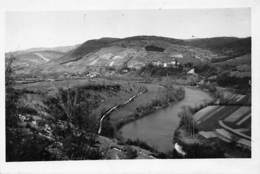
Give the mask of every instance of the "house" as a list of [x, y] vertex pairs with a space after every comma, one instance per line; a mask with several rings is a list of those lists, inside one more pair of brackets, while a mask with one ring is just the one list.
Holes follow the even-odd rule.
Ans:
[[122, 73], [126, 73], [129, 72], [129, 69], [125, 68], [121, 70]]
[[153, 60], [152, 65], [157, 66], [162, 66], [164, 64], [160, 61], [154, 61]]
[[187, 73], [188, 74], [196, 74], [194, 68], [190, 69]]
[[183, 55], [181, 54], [173, 54], [172, 53], [171, 58], [175, 59], [176, 58], [183, 58]]
[[56, 79], [47, 79], [47, 81], [52, 82], [56, 81], [54, 80]]
[[128, 63], [127, 66], [129, 69], [136, 69], [136, 70], [140, 69], [145, 66], [145, 63], [140, 62], [136, 61], [134, 62]]
[[177, 66], [181, 64], [175, 59], [174, 60], [169, 63], [169, 64], [173, 66]]
[[92, 78], [94, 78], [98, 76], [99, 74], [96, 72], [89, 72], [91, 73], [87, 74], [87, 77]]
[[195, 73], [195, 69], [194, 68], [190, 69], [187, 73], [188, 75], [192, 75], [196, 77], [198, 77], [198, 75], [199, 74]]
[[181, 64], [176, 60], [174, 59], [173, 61], [169, 62], [154, 61], [153, 60], [152, 65], [156, 66], [160, 66], [165, 68], [170, 67], [176, 67]]

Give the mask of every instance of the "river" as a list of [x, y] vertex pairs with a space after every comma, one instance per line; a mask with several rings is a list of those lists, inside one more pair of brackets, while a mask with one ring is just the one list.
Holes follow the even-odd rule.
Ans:
[[178, 126], [180, 119], [178, 116], [184, 106], [194, 106], [198, 105], [202, 103], [211, 101], [213, 99], [207, 93], [197, 89], [186, 87], [184, 87], [185, 91], [185, 98], [179, 102], [175, 103], [175, 104], [164, 109], [159, 110], [138, 120], [131, 122], [120, 129], [122, 136], [126, 139], [130, 139], [134, 140], [138, 139], [143, 141], [155, 148], [161, 152], [167, 152], [173, 149], [172, 139], [174, 131]]

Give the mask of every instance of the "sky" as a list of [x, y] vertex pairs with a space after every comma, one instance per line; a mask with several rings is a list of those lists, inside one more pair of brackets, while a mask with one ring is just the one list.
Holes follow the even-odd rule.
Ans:
[[11, 51], [37, 47], [47, 47], [73, 45], [81, 43], [91, 39], [96, 39], [104, 37], [112, 37], [121, 38], [138, 35], [152, 35], [169, 37], [181, 39], [199, 38], [224, 36], [247, 37], [251, 35], [251, 17], [249, 8], [235, 8], [233, 9], [180, 9], [164, 10], [160, 9], [156, 10], [119, 10], [71, 11], [53, 11], [39, 12], [35, 11], [27, 12], [16, 12], [14, 11], [6, 13], [6, 28], [5, 41], [6, 51]]

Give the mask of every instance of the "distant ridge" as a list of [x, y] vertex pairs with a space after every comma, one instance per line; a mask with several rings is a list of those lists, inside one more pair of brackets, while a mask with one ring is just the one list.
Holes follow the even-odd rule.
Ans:
[[[251, 37], [244, 38], [230, 37], [199, 38], [189, 39], [180, 39], [158, 36], [131, 36], [133, 37], [119, 38], [112, 38], [106, 37], [98, 39], [89, 40], [79, 45], [65, 47], [45, 48], [34, 48], [23, 51], [14, 52], [15, 56], [19, 58], [20, 65], [25, 67], [20, 68], [21, 70], [26, 69], [26, 71], [30, 70], [30, 66], [36, 72], [51, 73], [68, 71], [69, 72], [84, 72], [90, 66], [119, 68], [126, 67], [139, 68], [148, 63], [155, 61], [170, 62], [175, 56], [181, 64], [190, 63], [195, 64], [206, 61], [206, 62], [214, 60], [214, 62], [220, 62], [226, 60], [228, 60], [251, 53]], [[42, 56], [50, 60], [47, 62], [42, 59]], [[147, 47], [152, 48], [157, 48], [154, 50], [146, 50]], [[38, 54], [42, 55], [37, 57]]]

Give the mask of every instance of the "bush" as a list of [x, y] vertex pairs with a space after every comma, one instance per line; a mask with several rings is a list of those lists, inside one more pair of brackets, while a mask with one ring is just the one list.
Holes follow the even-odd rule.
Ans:
[[181, 119], [180, 124], [179, 122], [179, 127], [182, 127], [188, 132], [192, 135], [196, 134], [198, 132], [198, 128], [197, 124], [194, 119], [193, 116], [193, 114], [190, 108], [186, 107], [182, 109], [184, 110], [179, 114], [179, 116]]
[[182, 73], [182, 68], [181, 66], [177, 67], [166, 67], [156, 66], [150, 63], [143, 67], [139, 70], [139, 74], [149, 74], [151, 76], [166, 76], [177, 75], [181, 73]]
[[7, 61], [5, 71], [5, 87], [6, 91], [5, 95], [6, 95], [5, 99], [6, 109], [6, 127], [17, 127], [18, 118], [17, 113], [17, 103], [19, 98], [19, 94], [17, 90], [14, 89], [15, 82], [14, 78], [14, 74], [13, 63], [15, 61], [15, 57], [12, 56], [5, 61]]
[[196, 73], [200, 74], [204, 76], [209, 76], [216, 75], [217, 73], [217, 68], [214, 66], [208, 63], [203, 63], [196, 65], [195, 68]]
[[[31, 121], [22, 121], [18, 118], [18, 114], [23, 114], [27, 115], [36, 114], [38, 112], [30, 108], [20, 107], [17, 103], [19, 96], [12, 86], [12, 82], [8, 79], [6, 85], [7, 90], [6, 93], [6, 151], [6, 161], [35, 161], [81, 159], [98, 159], [102, 158], [102, 154], [96, 146], [96, 137], [95, 133], [97, 130], [97, 120], [89, 114], [89, 102], [84, 100], [84, 97], [79, 98], [80, 92], [76, 89], [59, 89], [56, 96], [47, 97], [46, 101], [44, 102], [47, 107], [47, 112], [54, 117], [48, 120], [43, 117], [36, 126], [32, 126]], [[42, 129], [43, 125], [50, 126], [47, 132]], [[9, 78], [9, 73], [6, 73], [6, 79]]]
[[249, 80], [251, 80], [251, 77], [243, 77], [231, 76], [229, 72], [225, 72], [221, 74], [217, 77], [217, 82], [220, 86], [229, 87], [234, 87], [238, 89], [243, 90], [248, 89], [248, 91], [251, 87], [249, 83]]
[[166, 49], [152, 45], [149, 45], [145, 47], [146, 51], [153, 51], [162, 52]]
[[63, 152], [72, 160], [76, 160], [95, 159], [101, 159], [102, 157], [102, 155], [99, 149], [92, 147], [96, 144], [95, 135], [89, 135], [87, 136], [83, 134], [79, 135], [81, 136], [68, 136], [64, 139], [63, 143], [64, 145]]
[[208, 142], [208, 144], [195, 144], [184, 147], [185, 152], [187, 152], [187, 154], [186, 158], [224, 158], [224, 152], [219, 144], [215, 142]]
[[126, 154], [126, 158], [129, 159], [133, 159], [137, 157], [138, 156], [137, 151], [129, 146], [126, 146], [126, 150], [125, 148], [126, 153], [124, 154]]
[[134, 140], [128, 139], [127, 140], [125, 143], [125, 144], [137, 146], [150, 151], [152, 152], [156, 152], [155, 148], [154, 148], [146, 143], [138, 139]]
[[54, 115], [56, 119], [62, 120], [67, 122], [67, 123], [69, 127], [70, 123], [74, 125], [80, 129], [83, 129], [89, 132], [93, 132], [93, 133], [97, 131], [98, 122], [95, 116], [91, 116], [89, 111], [90, 107], [94, 104], [87, 100], [89, 97], [84, 98], [84, 95], [89, 95], [86, 93], [84, 93], [84, 90], [75, 88], [76, 89], [65, 89], [59, 88], [57, 94], [58, 95], [54, 96], [48, 97], [45, 103], [48, 107], [48, 111], [50, 115]]
[[104, 136], [108, 137], [113, 138], [115, 134], [115, 129], [112, 125], [108, 119], [105, 119], [103, 122], [102, 126], [102, 130], [101, 135]]

